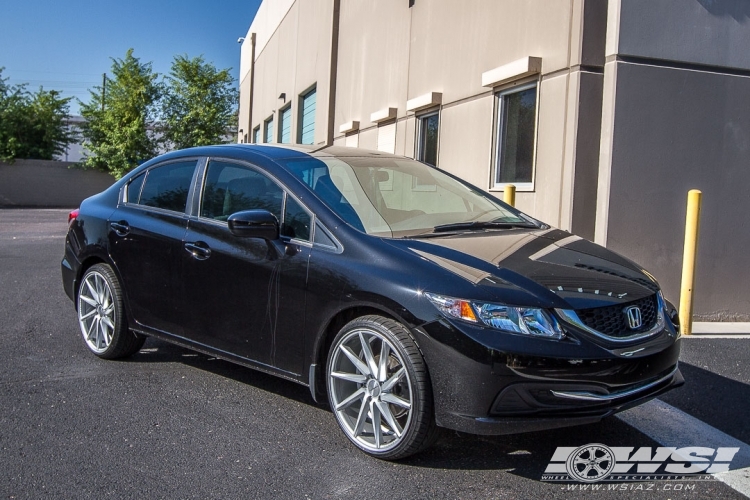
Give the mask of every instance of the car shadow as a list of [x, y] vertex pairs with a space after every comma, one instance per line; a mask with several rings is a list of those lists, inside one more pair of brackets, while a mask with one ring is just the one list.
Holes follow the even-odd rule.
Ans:
[[132, 362], [145, 363], [179, 363], [215, 374], [298, 402], [328, 410], [328, 405], [317, 404], [313, 399], [308, 388], [294, 382], [250, 368], [195, 351], [158, 339], [150, 337], [139, 352], [127, 359]]
[[659, 446], [654, 441], [616, 418], [611, 417], [597, 423], [551, 430], [509, 435], [491, 436], [477, 436], [444, 429], [440, 440], [431, 448], [425, 452], [403, 460], [403, 464], [424, 468], [458, 469], [469, 470], [496, 470], [539, 481], [555, 451], [558, 446], [577, 447], [592, 443], [598, 443], [610, 446]]
[[661, 400], [693, 416], [731, 436], [745, 443], [750, 443], [750, 428], [747, 424], [747, 419], [750, 412], [750, 385], [725, 377], [691, 364], [680, 362], [680, 369], [686, 381], [682, 387], [661, 396]]
[[[402, 466], [421, 468], [470, 470], [494, 470], [506, 472], [537, 481], [539, 480], [555, 450], [559, 446], [577, 447], [590, 443], [600, 443], [610, 446], [659, 446], [654, 441], [618, 419], [610, 417], [598, 423], [552, 430], [520, 434], [495, 436], [480, 436], [442, 429], [439, 441], [429, 449], [417, 455], [398, 461]], [[331, 411], [327, 403], [318, 404], [313, 401], [308, 388], [287, 380], [210, 356], [151, 337], [140, 352], [129, 358], [132, 362], [145, 363], [179, 363], [230, 379], [327, 412]], [[331, 417], [331, 432], [337, 431], [335, 421]]]

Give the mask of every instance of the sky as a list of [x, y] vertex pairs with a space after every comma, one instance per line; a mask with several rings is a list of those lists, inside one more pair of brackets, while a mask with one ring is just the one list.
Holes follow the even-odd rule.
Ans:
[[[142, 63], [151, 62], [153, 70], [161, 74], [168, 73], [174, 56], [186, 54], [190, 57], [202, 56], [219, 69], [232, 68], [231, 73], [236, 80], [239, 74], [240, 46], [236, 39], [245, 36], [261, 0], [186, 0], [171, 2], [156, 0], [0, 0], [0, 67], [4, 67], [2, 75], [10, 84], [29, 83], [29, 90], [37, 90], [41, 84], [47, 90], [57, 90], [86, 102], [89, 96], [88, 89], [101, 84], [103, 72], [111, 74], [112, 58], [123, 58], [129, 48], [134, 48], [134, 54]], [[74, 98], [69, 108], [72, 115], [78, 114], [78, 106]]]

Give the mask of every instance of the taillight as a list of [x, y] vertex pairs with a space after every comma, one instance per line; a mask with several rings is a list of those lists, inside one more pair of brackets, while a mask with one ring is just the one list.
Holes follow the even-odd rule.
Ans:
[[75, 209], [70, 212], [68, 216], [68, 222], [69, 226], [74, 220], [76, 220], [79, 214], [80, 209]]

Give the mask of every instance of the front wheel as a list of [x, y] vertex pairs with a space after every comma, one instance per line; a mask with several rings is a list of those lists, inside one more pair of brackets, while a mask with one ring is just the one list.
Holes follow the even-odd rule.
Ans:
[[129, 330], [125, 316], [121, 290], [118, 279], [111, 267], [105, 264], [96, 264], [87, 270], [79, 284], [77, 298], [77, 307], [79, 326], [85, 342], [90, 351], [99, 357], [107, 359], [115, 359], [129, 356], [140, 350], [146, 338]]
[[377, 458], [393, 460], [409, 456], [430, 446], [438, 436], [434, 419], [432, 394], [427, 368], [419, 350], [406, 328], [396, 321], [378, 316], [365, 316], [354, 320], [343, 327], [334, 340], [329, 354], [327, 376], [329, 402], [339, 425], [349, 439], [360, 449]]

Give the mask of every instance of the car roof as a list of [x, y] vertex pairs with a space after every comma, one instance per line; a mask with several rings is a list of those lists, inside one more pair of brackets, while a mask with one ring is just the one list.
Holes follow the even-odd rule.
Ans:
[[309, 156], [316, 158], [330, 158], [335, 157], [344, 158], [348, 157], [371, 158], [383, 157], [404, 158], [403, 156], [394, 155], [380, 151], [338, 146], [313, 145], [265, 144], [227, 144], [222, 145], [198, 147], [182, 150], [177, 153], [205, 156], [214, 156], [224, 154], [241, 157], [246, 153], [257, 153], [272, 159], [278, 159], [301, 158]]

